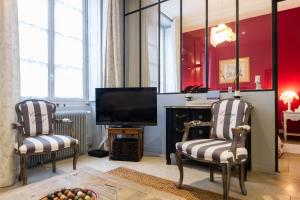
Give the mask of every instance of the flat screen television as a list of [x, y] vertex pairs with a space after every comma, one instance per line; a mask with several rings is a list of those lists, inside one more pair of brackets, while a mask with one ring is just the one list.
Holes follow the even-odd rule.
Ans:
[[157, 125], [157, 88], [151, 88], [96, 88], [96, 125], [111, 125], [132, 126], [136, 125], [151, 126]]

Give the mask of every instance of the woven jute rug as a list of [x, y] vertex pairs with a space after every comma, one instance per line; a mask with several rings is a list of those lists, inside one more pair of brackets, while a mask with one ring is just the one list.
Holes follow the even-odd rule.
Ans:
[[[175, 182], [150, 175], [136, 171], [131, 169], [125, 168], [120, 167], [115, 169], [108, 172], [107, 173], [111, 175], [126, 179], [140, 184], [143, 185], [148, 186], [161, 191], [173, 194], [174, 195], [185, 198], [187, 200], [221, 200], [223, 199], [222, 195], [207, 191], [196, 188], [189, 186], [185, 185], [184, 184], [183, 189], [177, 189], [175, 185]], [[231, 200], [237, 200], [239, 199], [232, 198], [228, 198]]]

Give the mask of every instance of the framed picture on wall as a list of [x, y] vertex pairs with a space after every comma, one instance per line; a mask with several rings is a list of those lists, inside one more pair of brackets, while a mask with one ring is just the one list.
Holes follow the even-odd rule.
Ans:
[[[220, 60], [219, 63], [219, 83], [222, 84], [234, 83], [236, 78], [236, 59], [228, 59], [224, 60]], [[250, 62], [250, 58], [248, 57], [242, 57], [244, 58], [240, 58], [239, 63], [240, 61], [239, 74], [239, 81], [242, 82], [250, 82], [250, 65], [249, 67]]]

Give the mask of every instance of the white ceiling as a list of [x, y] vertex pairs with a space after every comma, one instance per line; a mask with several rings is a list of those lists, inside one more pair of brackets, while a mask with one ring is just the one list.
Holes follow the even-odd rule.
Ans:
[[[189, 31], [205, 27], [205, 0], [183, 0], [183, 32]], [[235, 21], [235, 0], [209, 0], [209, 26], [213, 26], [222, 22], [225, 23], [232, 21]], [[240, 0], [240, 19], [244, 19], [271, 13], [271, 0]], [[170, 17], [173, 18], [180, 15], [180, 0], [171, 0], [161, 4], [162, 11]], [[286, 0], [278, 4], [279, 11], [285, 10], [297, 7], [300, 7], [300, 0]]]

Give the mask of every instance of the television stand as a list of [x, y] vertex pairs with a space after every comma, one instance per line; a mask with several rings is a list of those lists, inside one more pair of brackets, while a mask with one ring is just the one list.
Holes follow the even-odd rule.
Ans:
[[[122, 136], [127, 136], [134, 137], [137, 139], [138, 145], [136, 151], [138, 156], [138, 160], [140, 160], [142, 158], [143, 154], [143, 130], [142, 128], [126, 127], [111, 127], [113, 128], [108, 128], [108, 133], [109, 151], [109, 160], [111, 160], [112, 159], [113, 139], [119, 135]], [[125, 151], [124, 153], [126, 153]]]

